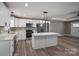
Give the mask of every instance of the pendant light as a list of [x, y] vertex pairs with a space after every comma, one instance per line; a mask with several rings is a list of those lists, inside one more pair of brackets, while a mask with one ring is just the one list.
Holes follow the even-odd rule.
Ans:
[[46, 26], [45, 29], [46, 27], [46, 33], [47, 31], [47, 18], [48, 20], [47, 16], [48, 12], [47, 11], [43, 11], [44, 18], [45, 22], [44, 22]]

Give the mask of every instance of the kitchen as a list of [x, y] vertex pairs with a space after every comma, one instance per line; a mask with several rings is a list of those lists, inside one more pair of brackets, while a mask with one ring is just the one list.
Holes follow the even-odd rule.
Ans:
[[[77, 47], [79, 46], [79, 39], [78, 41], [79, 37], [79, 3], [77, 2], [72, 2], [74, 3], [70, 2], [71, 3], [63, 2], [39, 2], [41, 3], [37, 2], [0, 2], [0, 8], [1, 6], [0, 11], [0, 56], [33, 56], [35, 55], [40, 56], [38, 55], [44, 56], [42, 55], [46, 56], [48, 55], [48, 56], [52, 55], [52, 56], [54, 55], [59, 56], [64, 55], [68, 56], [66, 55], [79, 55], [78, 49]], [[75, 48], [75, 52], [73, 51]], [[54, 8], [56, 9], [53, 9]]]

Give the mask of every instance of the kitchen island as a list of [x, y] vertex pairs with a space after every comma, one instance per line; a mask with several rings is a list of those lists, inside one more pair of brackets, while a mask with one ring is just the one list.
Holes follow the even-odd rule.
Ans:
[[33, 33], [32, 36], [32, 48], [35, 49], [43, 48], [52, 46], [56, 46], [58, 43], [58, 36], [60, 36], [60, 34], [58, 33], [51, 32], [48, 32], [44, 33]]

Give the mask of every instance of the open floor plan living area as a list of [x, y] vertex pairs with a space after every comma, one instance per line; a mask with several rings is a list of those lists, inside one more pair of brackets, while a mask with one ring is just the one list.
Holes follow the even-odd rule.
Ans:
[[79, 56], [79, 2], [0, 2], [0, 56]]

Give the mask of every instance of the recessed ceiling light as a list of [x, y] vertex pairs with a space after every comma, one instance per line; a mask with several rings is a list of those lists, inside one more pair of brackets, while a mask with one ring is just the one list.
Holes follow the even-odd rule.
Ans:
[[25, 6], [26, 7], [29, 5], [26, 3]]

